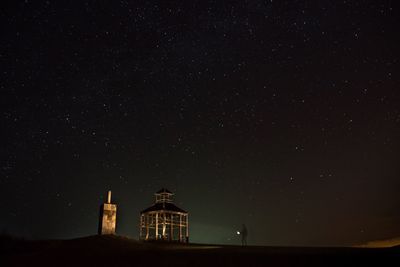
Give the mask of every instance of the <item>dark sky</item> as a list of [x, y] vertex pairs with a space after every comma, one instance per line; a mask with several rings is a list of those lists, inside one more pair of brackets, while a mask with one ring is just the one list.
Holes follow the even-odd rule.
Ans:
[[118, 233], [137, 238], [139, 211], [153, 204], [153, 193], [164, 186], [175, 192], [177, 205], [190, 212], [191, 242], [234, 244], [239, 242], [236, 232], [244, 222], [249, 230], [249, 244], [262, 245], [347, 245], [400, 236], [400, 147], [399, 10], [393, 1], [261, 1], [253, 0], [231, 1], [185, 1], [73, 1], [11, 1], [1, 7], [0, 72], [0, 143], [0, 230], [29, 238], [70, 238], [95, 234], [97, 230], [98, 210], [107, 190], [112, 189], [114, 202], [118, 204]]

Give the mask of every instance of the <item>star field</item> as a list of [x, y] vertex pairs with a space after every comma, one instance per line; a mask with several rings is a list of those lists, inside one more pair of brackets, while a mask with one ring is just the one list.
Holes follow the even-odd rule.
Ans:
[[2, 6], [0, 52], [1, 127], [0, 180], [1, 208], [0, 230], [29, 238], [69, 238], [97, 233], [98, 208], [110, 188], [118, 207], [117, 233], [137, 238], [139, 212], [153, 202], [153, 192], [164, 186], [176, 193], [177, 205], [190, 212], [191, 242], [238, 244], [236, 231], [244, 222], [249, 230], [249, 243], [259, 245], [351, 245], [373, 240], [400, 236], [399, 159], [400, 120], [398, 7], [390, 1], [250, 1], [187, 1], [183, 2], [130, 1], [62, 3], [58, 1], [14, 1]]

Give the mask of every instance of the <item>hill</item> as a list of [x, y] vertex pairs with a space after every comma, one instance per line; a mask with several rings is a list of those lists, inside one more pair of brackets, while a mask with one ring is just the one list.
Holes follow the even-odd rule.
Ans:
[[118, 236], [91, 236], [87, 237], [69, 240], [53, 240], [31, 241], [2, 237], [0, 241], [0, 266], [7, 266], [192, 266], [320, 266], [352, 266], [371, 265], [380, 266], [385, 262], [400, 261], [400, 247], [386, 248], [326, 248], [292, 247], [221, 246], [215, 245], [194, 244], [146, 243]]
[[358, 247], [367, 247], [372, 248], [389, 247], [400, 246], [400, 237], [398, 237], [396, 238], [386, 239], [382, 240], [378, 240], [370, 241], [364, 244], [359, 245]]

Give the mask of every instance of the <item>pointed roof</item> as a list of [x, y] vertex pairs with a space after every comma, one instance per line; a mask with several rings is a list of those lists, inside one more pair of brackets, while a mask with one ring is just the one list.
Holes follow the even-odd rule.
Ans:
[[176, 212], [187, 213], [186, 211], [176, 206], [175, 204], [166, 202], [168, 203], [156, 203], [150, 207], [146, 209], [141, 211], [141, 213], [144, 213], [152, 211], [172, 211]]
[[165, 193], [174, 194], [172, 192], [165, 188], [164, 188], [160, 189], [160, 190], [155, 193], [157, 194]]

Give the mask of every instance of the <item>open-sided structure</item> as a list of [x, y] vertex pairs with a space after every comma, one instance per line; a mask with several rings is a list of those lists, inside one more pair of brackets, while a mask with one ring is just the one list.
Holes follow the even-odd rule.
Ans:
[[189, 233], [188, 212], [185, 211], [176, 206], [173, 202], [173, 193], [164, 188], [155, 193], [155, 203], [150, 207], [140, 212], [140, 231], [139, 236], [140, 240], [160, 240], [176, 242], [183, 242], [185, 243], [189, 241]]

